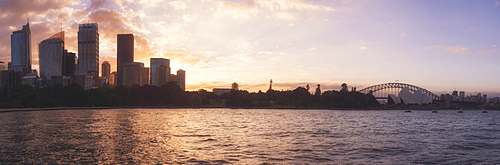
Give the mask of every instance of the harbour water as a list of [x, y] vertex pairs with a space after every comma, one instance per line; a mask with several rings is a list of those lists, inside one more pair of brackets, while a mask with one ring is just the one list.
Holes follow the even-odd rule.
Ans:
[[0, 113], [0, 164], [139, 164], [278, 164], [498, 164], [500, 160], [500, 111], [492, 111], [485, 113], [469, 110], [459, 113], [452, 110], [442, 110], [435, 114], [430, 111], [414, 111], [407, 113], [401, 110], [355, 110], [349, 111], [327, 110], [284, 110], [262, 109], [102, 109], [100, 110], [61, 110]]

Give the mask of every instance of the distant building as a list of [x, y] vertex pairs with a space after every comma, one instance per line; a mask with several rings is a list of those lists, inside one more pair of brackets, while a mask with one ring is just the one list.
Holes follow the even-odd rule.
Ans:
[[169, 79], [171, 80], [168, 82], [177, 82], [177, 76], [174, 74], [170, 74]]
[[459, 101], [464, 101], [465, 99], [465, 91], [460, 91], [459, 94]]
[[133, 34], [118, 34], [117, 37], [117, 77], [117, 85], [124, 85], [124, 65], [129, 63], [133, 63], [134, 61], [134, 38]]
[[75, 74], [76, 68], [77, 70], [77, 64], [76, 66], [77, 61], [76, 54], [72, 52], [67, 52], [65, 49], [65, 56], [63, 58], [63, 76], [74, 76]]
[[223, 95], [221, 94], [226, 93], [231, 91], [234, 89], [226, 88], [213, 88], [213, 90], [212, 90], [214, 94], [219, 95]]
[[111, 73], [111, 66], [109, 62], [108, 61], [104, 61], [102, 64], [102, 71], [101, 73], [102, 77], [109, 77]]
[[141, 86], [145, 84], [143, 81], [144, 81], [144, 75], [143, 77], [144, 67], [144, 63], [134, 62], [132, 63], [128, 63], [123, 65], [123, 86], [128, 86], [139, 85]]
[[40, 76], [45, 85], [52, 86], [52, 76], [63, 76], [63, 58], [66, 53], [64, 50], [64, 40], [61, 38], [55, 38], [51, 37], [48, 39], [46, 39], [39, 43], [39, 58]]
[[159, 58], [151, 58], [150, 61], [150, 81], [151, 85], [160, 86], [165, 84], [165, 83], [170, 81], [170, 61], [169, 59]]
[[7, 68], [4, 64], [4, 62], [0, 61], [0, 71], [5, 70], [7, 70]]
[[109, 87], [113, 88], [116, 87], [117, 81], [116, 83], [117, 79], [117, 72], [112, 72], [110, 75], [109, 83]]
[[[15, 71], [16, 72], [21, 72], [18, 74], [22, 77], [32, 72], [31, 59], [31, 33], [29, 25], [29, 23], [27, 23], [27, 24], [23, 26], [22, 30], [14, 31], [11, 36], [11, 69]], [[19, 79], [21, 78], [16, 78]]]
[[143, 67], [143, 70], [141, 74], [142, 75], [141, 86], [143, 85], [147, 85], [151, 84], [149, 82], [149, 67]]
[[16, 84], [16, 78], [15, 71], [13, 70], [2, 70], [4, 71], [0, 71], [0, 86], [3, 88], [13, 88]]
[[98, 23], [89, 23], [87, 24], [80, 24], [78, 34], [78, 69], [84, 71], [88, 74], [94, 78], [94, 84], [96, 84], [99, 73], [99, 42]]
[[180, 88], [185, 91], [186, 87], [185, 89], [186, 75], [186, 71], [185, 71], [181, 69], [180, 68], [177, 72], [176, 79]]

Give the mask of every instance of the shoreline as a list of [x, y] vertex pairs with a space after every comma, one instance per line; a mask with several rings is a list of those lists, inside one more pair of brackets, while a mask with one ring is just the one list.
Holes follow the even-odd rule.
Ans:
[[[210, 107], [188, 106], [118, 106], [116, 107], [58, 107], [36, 108], [16, 108], [0, 109], [0, 113], [7, 112], [11, 112], [34, 111], [41, 111], [64, 110], [89, 110], [112, 109], [270, 109], [283, 110], [287, 109], [292, 110], [375, 110], [373, 111], [380, 110], [392, 110], [396, 111], [401, 110], [401, 111], [406, 110], [424, 111], [431, 110], [437, 110], [435, 109], [394, 109], [374, 108], [370, 109], [362, 108], [356, 109], [358, 108], [346, 108], [330, 109], [326, 108], [300, 107]], [[448, 111], [452, 109], [437, 109], [439, 110]]]

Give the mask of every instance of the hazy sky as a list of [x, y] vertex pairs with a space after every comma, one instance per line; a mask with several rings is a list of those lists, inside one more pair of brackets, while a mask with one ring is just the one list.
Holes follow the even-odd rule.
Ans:
[[201, 88], [230, 87], [233, 82], [240, 83], [240, 88], [252, 91], [267, 90], [269, 81], [273, 79], [275, 89], [293, 89], [299, 86], [322, 84], [322, 89], [340, 89], [340, 84], [344, 82], [359, 89], [376, 84], [399, 81], [419, 86], [439, 94], [456, 90], [466, 91], [467, 95], [480, 92], [495, 96], [500, 96], [500, 0], [145, 0], [141, 1], [125, 0], [106, 1], [102, 0], [79, 1], [53, 0], [0, 0], [0, 61], [10, 61], [10, 33], [21, 28], [29, 16], [32, 33], [33, 64], [38, 68], [38, 43], [63, 29], [66, 33], [66, 49], [77, 53], [77, 30], [80, 23], [99, 23], [101, 61], [108, 60], [112, 65], [116, 65], [116, 33], [133, 33], [135, 37], [135, 61], [143, 62], [149, 67], [149, 57], [170, 58], [172, 70], [183, 69], [187, 71], [187, 90], [195, 90]]

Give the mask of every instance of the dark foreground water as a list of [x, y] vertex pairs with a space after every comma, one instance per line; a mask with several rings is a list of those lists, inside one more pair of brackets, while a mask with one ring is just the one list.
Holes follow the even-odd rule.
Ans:
[[289, 164], [500, 164], [500, 112], [481, 113], [477, 111], [466, 111], [460, 114], [455, 111], [441, 111], [437, 114], [430, 111], [414, 111], [408, 114], [401, 111], [350, 111], [316, 110], [187, 109], [115, 109], [111, 110], [73, 110], [14, 112], [0, 113], [0, 164], [127, 164], [260, 164], [264, 163]]

